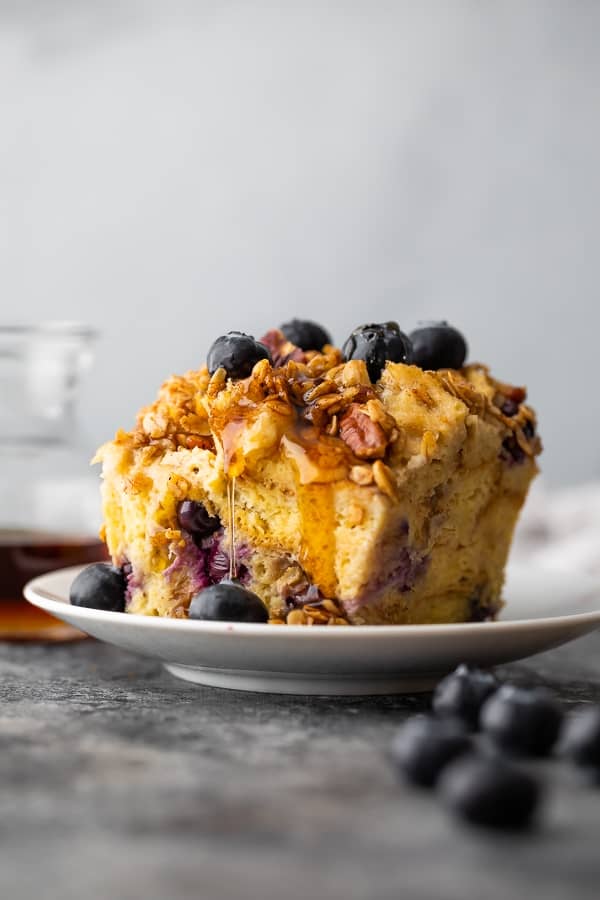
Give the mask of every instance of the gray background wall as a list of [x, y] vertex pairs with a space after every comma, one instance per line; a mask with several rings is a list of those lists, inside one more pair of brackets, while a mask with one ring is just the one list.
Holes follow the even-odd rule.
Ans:
[[395, 318], [409, 329], [418, 318], [446, 317], [465, 329], [474, 357], [489, 362], [499, 376], [528, 384], [546, 436], [545, 470], [550, 481], [575, 481], [600, 475], [600, 434], [596, 368], [598, 342], [600, 99], [600, 4], [592, 2], [356, 2], [336, 3], [180, 2], [0, 0], [0, 320], [77, 319], [99, 326], [96, 366], [84, 385], [84, 421], [92, 444], [127, 424], [167, 374], [200, 364], [211, 339], [231, 327], [258, 333], [296, 313], [316, 318], [329, 325], [339, 340], [360, 321]]

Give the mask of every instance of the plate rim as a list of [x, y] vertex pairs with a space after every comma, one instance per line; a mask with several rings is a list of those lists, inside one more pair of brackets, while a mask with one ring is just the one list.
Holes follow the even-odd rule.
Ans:
[[[72, 607], [68, 602], [49, 591], [43, 584], [49, 576], [66, 575], [72, 572], [73, 577], [86, 566], [79, 565], [54, 570], [31, 579], [23, 588], [23, 594], [28, 602], [35, 606], [60, 617], [65, 607], [74, 609], [83, 626], [86, 621], [102, 621], [129, 627], [157, 628], [171, 630], [184, 629], [190, 633], [263, 637], [276, 633], [288, 640], [357, 640], [361, 638], [379, 636], [386, 637], [414, 635], [427, 636], [446, 635], [464, 630], [479, 632], [486, 631], [503, 632], [515, 630], [564, 628], [567, 624], [580, 625], [596, 622], [600, 628], [600, 585], [589, 575], [590, 593], [597, 589], [599, 596], [596, 609], [583, 612], [522, 619], [477, 622], [387, 625], [359, 625], [348, 627], [336, 627], [274, 626], [267, 623], [247, 623], [231, 621], [210, 621], [182, 619], [115, 612], [83, 607]], [[540, 567], [540, 572], [557, 575], [552, 569]]]

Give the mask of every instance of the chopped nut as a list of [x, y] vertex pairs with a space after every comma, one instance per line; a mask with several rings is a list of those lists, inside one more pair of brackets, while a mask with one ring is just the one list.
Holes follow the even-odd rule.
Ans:
[[337, 395], [337, 389], [335, 384], [325, 380], [319, 383], [318, 383], [305, 392], [304, 397], [306, 403], [314, 402], [318, 398], [327, 395]]
[[371, 385], [366, 366], [363, 360], [351, 360], [346, 363], [341, 372], [342, 382], [344, 386], [363, 386], [370, 387]]
[[183, 434], [176, 434], [175, 438], [178, 447], [183, 447], [187, 449], [192, 449], [197, 448], [206, 449], [214, 452], [214, 440], [212, 436], [207, 436]]
[[340, 436], [358, 458], [369, 459], [382, 458], [385, 454], [388, 443], [388, 439], [381, 425], [373, 421], [365, 411], [357, 404], [353, 403], [340, 419], [339, 430]]
[[382, 402], [378, 399], [370, 399], [366, 402], [365, 411], [370, 419], [380, 425], [387, 433], [396, 428], [396, 422], [394, 418], [386, 412]]
[[329, 617], [325, 612], [313, 606], [308, 605], [304, 607], [304, 612], [312, 622], [310, 620], [307, 624], [324, 624], [328, 621]]
[[265, 381], [271, 373], [272, 369], [271, 365], [268, 359], [262, 358], [254, 366], [252, 370], [251, 377], [256, 380], [261, 381]]
[[343, 404], [343, 399], [336, 393], [329, 393], [329, 395], [317, 397], [314, 404], [318, 410], [327, 410], [332, 412], [336, 406], [340, 408]]
[[160, 438], [166, 435], [168, 430], [168, 419], [157, 411], [150, 411], [143, 416], [142, 423], [142, 427], [145, 433], [152, 439]]
[[208, 385], [207, 391], [207, 395], [210, 399], [214, 397], [224, 388], [227, 381], [227, 374], [225, 368], [219, 368], [213, 374]]
[[301, 609], [294, 609], [289, 612], [287, 616], [286, 621], [288, 625], [302, 625], [306, 624], [306, 617], [304, 611]]
[[505, 397], [511, 400], [518, 405], [524, 402], [527, 396], [527, 390], [523, 387], [510, 385], [502, 382], [496, 381], [496, 384], [499, 392]]
[[376, 460], [372, 465], [374, 479], [377, 486], [381, 492], [385, 494], [393, 500], [396, 499], [397, 494], [396, 485], [392, 471], [380, 460]]
[[359, 387], [352, 386], [350, 387], [345, 387], [342, 392], [342, 397], [345, 405], [349, 405], [353, 401], [363, 394], [363, 388]]
[[344, 370], [347, 364], [346, 363], [342, 363], [333, 367], [324, 373], [325, 380], [333, 380], [337, 381], [339, 377]]
[[481, 415], [489, 405], [489, 401], [486, 396], [477, 391], [470, 382], [457, 372], [449, 369], [447, 370], [441, 370], [437, 373], [442, 380], [448, 392], [463, 402], [471, 411]]
[[329, 612], [335, 615], [339, 614], [339, 611], [336, 604], [333, 600], [329, 599], [325, 599], [321, 601], [322, 607]]
[[286, 339], [283, 333], [278, 329], [272, 329], [260, 338], [260, 342], [269, 348], [273, 362], [273, 366], [278, 367], [285, 365], [288, 361], [295, 361], [304, 362], [306, 357], [304, 352], [298, 347]]
[[356, 465], [350, 468], [349, 478], [355, 483], [363, 486], [368, 485], [373, 483], [374, 479], [372, 468], [370, 465]]
[[160, 448], [155, 444], [150, 444], [143, 448], [141, 452], [141, 463], [143, 467], [147, 467], [156, 459], [160, 456], [161, 452]]

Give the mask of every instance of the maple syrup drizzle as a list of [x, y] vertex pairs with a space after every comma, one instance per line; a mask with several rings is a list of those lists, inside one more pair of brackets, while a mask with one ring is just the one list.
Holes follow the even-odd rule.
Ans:
[[331, 484], [325, 483], [302, 484], [298, 478], [296, 485], [303, 548], [301, 553], [300, 562], [325, 597], [335, 598], [337, 593], [337, 580], [335, 570], [335, 534], [336, 522], [333, 498], [333, 489]]
[[229, 579], [232, 580], [237, 577], [237, 565], [235, 543], [235, 483], [236, 479], [234, 475], [233, 477], [227, 479], [227, 513], [229, 540]]
[[333, 483], [346, 477], [348, 466], [347, 449], [332, 439], [328, 439], [313, 428], [297, 429], [282, 438], [283, 452], [295, 462], [296, 492], [302, 541], [300, 563], [325, 597], [336, 598], [338, 588], [335, 567], [336, 543], [336, 520]]

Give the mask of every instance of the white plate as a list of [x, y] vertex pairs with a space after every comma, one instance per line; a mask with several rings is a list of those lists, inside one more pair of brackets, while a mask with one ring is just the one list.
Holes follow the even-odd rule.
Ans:
[[509, 570], [505, 594], [507, 604], [498, 622], [439, 625], [332, 627], [275, 626], [243, 623], [209, 622], [131, 615], [70, 606], [68, 599], [70, 585], [80, 567], [65, 569], [35, 578], [25, 587], [25, 596], [32, 603], [97, 638], [129, 650], [161, 660], [173, 675], [197, 683], [242, 690], [300, 694], [381, 694], [411, 692], [430, 689], [438, 679], [462, 661], [487, 667], [520, 659], [560, 645], [600, 627], [600, 584], [590, 578], [513, 565]]

